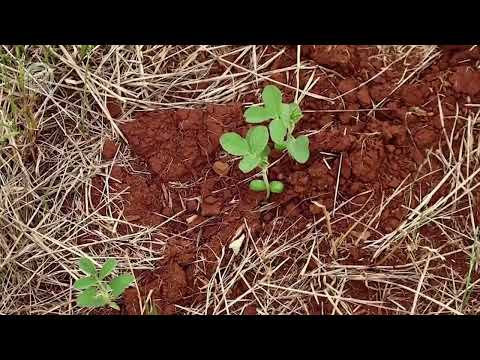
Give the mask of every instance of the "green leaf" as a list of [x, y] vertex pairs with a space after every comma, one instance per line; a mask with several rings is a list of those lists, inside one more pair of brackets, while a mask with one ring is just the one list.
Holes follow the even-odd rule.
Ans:
[[81, 290], [82, 289], [86, 289], [93, 286], [97, 284], [97, 280], [94, 277], [90, 276], [91, 277], [86, 277], [77, 279], [73, 285], [74, 288], [77, 289]]
[[266, 185], [264, 181], [262, 180], [258, 180], [252, 180], [249, 184], [249, 188], [253, 191], [258, 192], [267, 190], [266, 189]]
[[247, 173], [251, 171], [256, 168], [259, 164], [261, 160], [261, 158], [260, 157], [248, 154], [240, 161], [239, 166], [239, 167], [242, 172]]
[[273, 116], [271, 112], [266, 108], [262, 106], [252, 106], [254, 107], [250, 107], [245, 111], [244, 115], [247, 123], [260, 123], [268, 120], [272, 118]]
[[247, 133], [246, 138], [250, 148], [250, 152], [254, 154], [258, 154], [262, 152], [265, 148], [268, 142], [269, 137], [268, 128], [262, 125], [251, 128]]
[[278, 119], [276, 119], [271, 121], [269, 125], [270, 135], [272, 139], [275, 144], [281, 144], [285, 143], [285, 136], [287, 132], [287, 128], [283, 124], [282, 120]]
[[81, 270], [85, 273], [89, 275], [94, 275], [94, 277], [97, 273], [96, 267], [95, 264], [88, 258], [84, 257], [79, 260], [79, 266]]
[[298, 122], [303, 116], [303, 114], [298, 104], [296, 103], [290, 103], [289, 106], [290, 114], [290, 118], [293, 122], [294, 124]]
[[220, 138], [220, 143], [223, 149], [229, 153], [236, 156], [243, 156], [249, 152], [249, 146], [246, 140], [238, 134], [233, 132], [223, 134]]
[[279, 117], [285, 127], [288, 128], [292, 125], [291, 115], [290, 106], [287, 104], [283, 104], [283, 102], [280, 106], [280, 110]]
[[267, 159], [268, 161], [268, 157], [271, 151], [270, 147], [267, 145], [261, 153], [260, 155], [261, 159]]
[[284, 184], [282, 182], [278, 181], [274, 181], [270, 182], [270, 189], [272, 193], [279, 193], [283, 192], [284, 188]]
[[299, 138], [293, 139], [287, 143], [287, 148], [290, 155], [298, 162], [302, 164], [307, 162], [309, 158], [309, 141], [308, 137], [304, 136], [300, 136]]
[[92, 308], [104, 306], [107, 302], [105, 298], [97, 294], [96, 289], [96, 288], [91, 287], [81, 292], [76, 301], [78, 306], [83, 307], [87, 307]]
[[113, 298], [116, 298], [122, 294], [124, 290], [130, 286], [135, 280], [135, 278], [130, 274], [124, 274], [118, 276], [111, 281], [109, 285], [112, 290], [112, 294]]
[[111, 274], [117, 265], [117, 261], [114, 259], [108, 259], [103, 265], [99, 273], [99, 279], [101, 280], [108, 276], [110, 274]]
[[274, 85], [267, 85], [264, 89], [262, 93], [262, 98], [266, 108], [271, 112], [275, 114], [279, 115], [280, 111], [280, 106], [282, 102], [282, 94], [280, 90]]

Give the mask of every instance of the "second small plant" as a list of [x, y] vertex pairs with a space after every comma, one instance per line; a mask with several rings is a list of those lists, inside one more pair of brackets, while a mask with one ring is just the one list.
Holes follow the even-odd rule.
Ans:
[[119, 306], [114, 301], [121, 296], [125, 289], [129, 287], [136, 279], [130, 274], [124, 274], [113, 277], [108, 283], [105, 279], [113, 273], [117, 265], [116, 259], [108, 259], [103, 265], [99, 271], [90, 259], [84, 257], [79, 260], [79, 267], [87, 276], [77, 279], [72, 287], [81, 291], [76, 300], [78, 306], [82, 307], [93, 308], [103, 307], [108, 305], [114, 309], [119, 310]]

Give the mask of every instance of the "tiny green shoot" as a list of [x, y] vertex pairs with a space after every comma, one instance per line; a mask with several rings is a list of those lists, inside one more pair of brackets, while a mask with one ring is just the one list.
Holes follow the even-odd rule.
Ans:
[[271, 120], [269, 124], [269, 128], [270, 136], [275, 145], [275, 149], [282, 150], [286, 148], [291, 157], [298, 162], [302, 164], [306, 163], [309, 158], [309, 138], [303, 135], [296, 138], [293, 135], [295, 127], [303, 115], [298, 104], [294, 102], [288, 104], [282, 103], [282, 93], [275, 85], [268, 85], [263, 89], [262, 97], [265, 106], [252, 106], [245, 111], [245, 118], [248, 123], [260, 123]]
[[114, 301], [121, 296], [125, 289], [129, 287], [136, 280], [131, 274], [124, 274], [113, 277], [109, 282], [105, 279], [114, 272], [118, 262], [114, 259], [107, 259], [99, 271], [90, 259], [84, 257], [79, 260], [79, 269], [88, 276], [77, 279], [72, 287], [81, 291], [76, 300], [78, 307], [94, 308], [103, 307], [108, 305], [114, 309], [119, 310], [119, 306]]

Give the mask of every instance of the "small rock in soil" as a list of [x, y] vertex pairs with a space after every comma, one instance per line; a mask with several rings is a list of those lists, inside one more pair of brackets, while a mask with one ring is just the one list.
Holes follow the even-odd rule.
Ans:
[[229, 169], [229, 165], [226, 163], [220, 161], [216, 161], [213, 165], [213, 169], [215, 172], [216, 173], [221, 176], [226, 176], [228, 173]]

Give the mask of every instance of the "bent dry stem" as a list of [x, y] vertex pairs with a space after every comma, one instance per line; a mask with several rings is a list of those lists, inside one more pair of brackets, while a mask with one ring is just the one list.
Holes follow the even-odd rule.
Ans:
[[270, 185], [268, 177], [268, 167], [264, 167], [263, 169], [262, 167], [262, 177], [265, 184], [266, 190], [266, 198], [267, 200], [270, 196]]

